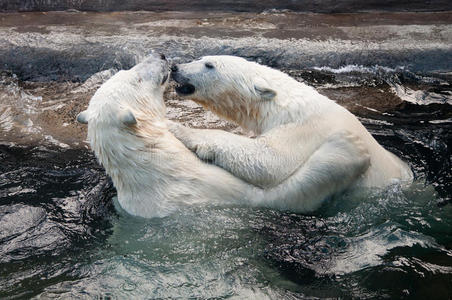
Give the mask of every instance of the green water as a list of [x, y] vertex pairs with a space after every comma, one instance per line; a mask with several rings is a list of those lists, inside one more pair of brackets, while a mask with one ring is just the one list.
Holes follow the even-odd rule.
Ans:
[[450, 295], [452, 267], [452, 234], [452, 207], [448, 205], [440, 209], [436, 206], [434, 190], [420, 184], [405, 192], [395, 189], [375, 195], [365, 195], [333, 199], [314, 216], [306, 216], [261, 209], [241, 207], [189, 207], [167, 218], [146, 220], [129, 216], [116, 205], [118, 214], [112, 217], [108, 234], [102, 235], [87, 249], [75, 255], [62, 258], [73, 263], [68, 279], [48, 284], [40, 296], [47, 297], [100, 297], [150, 299], [194, 298], [207, 299], [237, 298], [242, 299], [270, 299], [310, 297], [388, 297], [392, 298], [409, 297], [422, 298], [433, 292], [440, 298], [446, 298]]

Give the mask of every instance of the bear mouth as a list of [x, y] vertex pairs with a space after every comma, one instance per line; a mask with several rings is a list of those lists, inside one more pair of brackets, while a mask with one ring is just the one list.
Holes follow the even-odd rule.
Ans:
[[166, 82], [169, 76], [168, 74], [169, 73], [165, 74], [161, 82], [161, 85], [164, 85]]
[[176, 92], [180, 95], [184, 95], [184, 96], [192, 94], [195, 92], [195, 86], [191, 85], [193, 84], [186, 83], [186, 84], [179, 85], [175, 87]]

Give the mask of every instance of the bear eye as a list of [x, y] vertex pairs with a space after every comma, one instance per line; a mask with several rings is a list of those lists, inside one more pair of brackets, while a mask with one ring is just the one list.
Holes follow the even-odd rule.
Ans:
[[209, 69], [213, 69], [214, 67], [214, 65], [212, 63], [208, 62], [206, 62], [205, 65], [205, 67]]

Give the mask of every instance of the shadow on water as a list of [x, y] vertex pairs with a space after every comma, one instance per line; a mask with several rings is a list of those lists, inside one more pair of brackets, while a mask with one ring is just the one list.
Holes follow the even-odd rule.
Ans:
[[[222, 39], [217, 36], [201, 43], [199, 32], [185, 38], [163, 36], [156, 38], [143, 32], [162, 30], [151, 15], [151, 25], [140, 25], [133, 30], [114, 34], [105, 29], [88, 28], [86, 36], [73, 24], [61, 29], [48, 27], [2, 29], [9, 39], [2, 47], [0, 85], [0, 298], [29, 298], [33, 296], [64, 298], [223, 298], [294, 299], [307, 297], [380, 298], [450, 298], [452, 289], [452, 219], [451, 190], [452, 126], [450, 60], [450, 46], [420, 50], [415, 48], [397, 49], [400, 38], [387, 42], [388, 48], [383, 53], [362, 42], [362, 36], [356, 42], [365, 50], [355, 51], [353, 44], [331, 38], [329, 42], [311, 39], [271, 41], [254, 37]], [[202, 206], [188, 208], [165, 218], [147, 220], [131, 217], [114, 207], [115, 191], [104, 172], [84, 143], [85, 129], [74, 123], [73, 118], [83, 109], [98, 86], [118, 70], [134, 65], [151, 47], [164, 52], [174, 61], [187, 61], [205, 54], [234, 54], [274, 66], [313, 86], [354, 113], [382, 145], [408, 162], [415, 172], [417, 182], [405, 192], [393, 187], [375, 194], [345, 195], [330, 200], [312, 216], [261, 209]], [[166, 91], [168, 117], [195, 127], [219, 128], [240, 133], [236, 126], [220, 120], [191, 102], [179, 98], [171, 91]], [[256, 17], [266, 24], [245, 23], [259, 28], [270, 27], [266, 22], [279, 16], [266, 15]], [[205, 20], [193, 17], [193, 26], [219, 19], [215, 17]], [[443, 23], [428, 30], [449, 32]], [[413, 36], [427, 34], [416, 25]], [[214, 30], [203, 32], [214, 36]], [[50, 21], [41, 15], [41, 22]], [[148, 18], [139, 14], [131, 17]], [[46, 33], [55, 32], [51, 39]], [[38, 42], [32, 47], [24, 44]]]

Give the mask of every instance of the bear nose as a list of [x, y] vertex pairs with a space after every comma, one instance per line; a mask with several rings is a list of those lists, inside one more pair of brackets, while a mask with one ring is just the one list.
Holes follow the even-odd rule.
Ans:
[[174, 73], [178, 71], [178, 66], [176, 65], [172, 65], [171, 67], [171, 71]]
[[161, 59], [166, 61], [167, 60], [165, 55], [162, 53], [160, 53], [160, 57]]

